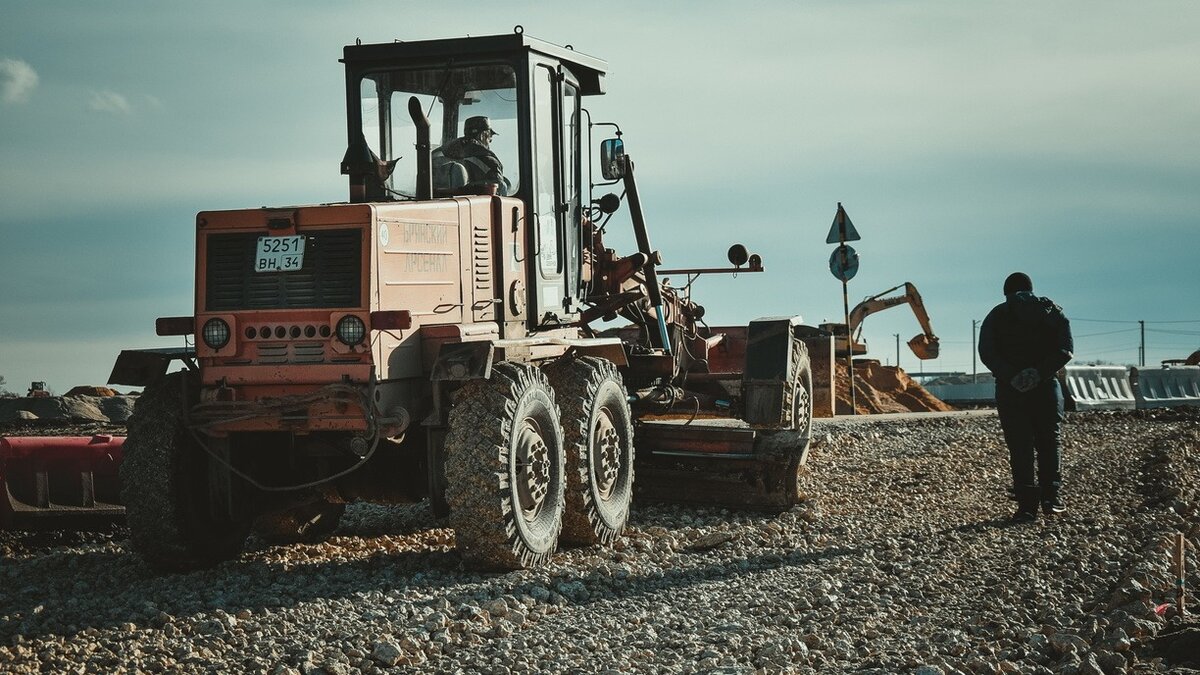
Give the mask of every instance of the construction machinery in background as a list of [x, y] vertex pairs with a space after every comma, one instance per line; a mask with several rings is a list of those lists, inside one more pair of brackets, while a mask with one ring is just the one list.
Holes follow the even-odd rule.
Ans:
[[47, 398], [51, 396], [51, 394], [44, 381], [33, 381], [27, 393], [27, 397], [32, 398]]
[[[870, 315], [901, 304], [909, 304], [923, 332], [906, 342], [914, 354], [920, 360], [936, 359], [939, 354], [939, 340], [933, 332], [929, 317], [921, 297], [915, 286], [910, 282], [905, 282], [875, 295], [868, 297], [854, 307], [849, 314], [849, 324], [833, 323], [824, 323], [819, 326], [834, 336], [836, 356], [843, 357], [849, 353], [855, 356], [867, 354], [866, 341], [861, 337], [863, 320]], [[902, 294], [888, 295], [901, 288], [905, 289]]]
[[[403, 502], [424, 499], [455, 529], [457, 546], [468, 564], [502, 569], [541, 564], [564, 542], [611, 543], [625, 528], [635, 483], [650, 496], [773, 508], [794, 505], [811, 428], [811, 370], [798, 316], [768, 317], [742, 326], [706, 327], [704, 307], [658, 276], [663, 256], [651, 245], [632, 162], [615, 123], [593, 123], [582, 99], [604, 93], [605, 61], [526, 36], [519, 29], [510, 35], [345, 46], [348, 148], [340, 166], [350, 185], [348, 203], [202, 212], [196, 217], [194, 314], [157, 320], [158, 335], [185, 336], [185, 347], [122, 351], [109, 381], [146, 387], [130, 420], [121, 475], [133, 547], [149, 562], [163, 568], [191, 568], [235, 557], [254, 525], [278, 540], [315, 539], [331, 532], [347, 501]], [[624, 201], [638, 248], [624, 255], [605, 246], [606, 226]], [[733, 270], [762, 271], [761, 259], [737, 245], [728, 251]], [[591, 153], [596, 128], [615, 129], [615, 136], [599, 143], [598, 163]], [[600, 323], [619, 319], [630, 325], [606, 330]], [[176, 359], [187, 368], [168, 374]]]

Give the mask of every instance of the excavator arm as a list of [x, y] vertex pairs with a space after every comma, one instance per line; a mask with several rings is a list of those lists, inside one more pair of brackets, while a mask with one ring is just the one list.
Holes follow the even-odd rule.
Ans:
[[[867, 298], [854, 307], [849, 316], [848, 336], [852, 336], [850, 348], [860, 347], [855, 353], [865, 353], [865, 347], [861, 347], [860, 339], [863, 319], [869, 315], [897, 305], [906, 303], [910, 305], [920, 325], [923, 332], [908, 341], [909, 347], [918, 358], [924, 360], [936, 358], [939, 353], [939, 340], [933, 332], [929, 318], [921, 297], [915, 286], [910, 282], [905, 282], [876, 295]], [[902, 287], [905, 289], [903, 294], [887, 296]]]

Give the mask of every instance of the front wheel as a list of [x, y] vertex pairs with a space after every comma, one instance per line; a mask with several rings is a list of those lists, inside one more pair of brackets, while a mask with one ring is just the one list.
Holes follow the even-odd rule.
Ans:
[[610, 544], [622, 533], [629, 517], [634, 474], [634, 454], [632, 417], [621, 375], [611, 361], [594, 357], [566, 358], [548, 367], [547, 372], [561, 406], [567, 465], [567, 505], [563, 526], [563, 540], [583, 544]]
[[449, 415], [449, 427], [445, 441], [446, 498], [450, 508], [449, 522], [455, 531], [457, 547], [467, 564], [478, 567], [512, 569], [542, 565], [553, 555], [562, 526], [564, 507], [564, 446], [558, 411], [550, 384], [541, 370], [529, 365], [502, 363], [493, 366], [491, 379], [468, 382], [458, 391]]
[[125, 505], [132, 547], [152, 566], [168, 570], [183, 570], [209, 566], [238, 556], [249, 532], [249, 523], [228, 515], [213, 496], [211, 485], [214, 473], [213, 460], [192, 437], [183, 420], [184, 405], [197, 399], [197, 388], [186, 372], [168, 374], [142, 392], [128, 421], [128, 432], [120, 471], [122, 499]]

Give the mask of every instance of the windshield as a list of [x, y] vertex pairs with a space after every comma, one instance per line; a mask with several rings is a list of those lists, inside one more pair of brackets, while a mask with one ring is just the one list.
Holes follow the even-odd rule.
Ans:
[[398, 160], [387, 187], [398, 197], [411, 198], [416, 194], [416, 129], [407, 110], [410, 97], [416, 96], [430, 121], [430, 140], [433, 153], [433, 179], [435, 191], [444, 194], [470, 194], [486, 183], [499, 184], [499, 194], [510, 195], [518, 190], [518, 135], [516, 79], [513, 68], [504, 64], [379, 71], [367, 74], [361, 81], [360, 92], [363, 133], [370, 148], [381, 160]]

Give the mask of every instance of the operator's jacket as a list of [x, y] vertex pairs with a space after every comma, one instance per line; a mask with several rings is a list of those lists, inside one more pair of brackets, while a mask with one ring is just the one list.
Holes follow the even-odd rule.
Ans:
[[503, 165], [497, 156], [492, 150], [473, 138], [462, 137], [446, 143], [442, 150], [442, 154], [447, 158], [458, 161], [464, 165], [467, 170], [469, 177], [468, 186], [479, 186], [485, 184], [496, 184], [500, 186], [500, 194], [506, 194], [507, 181], [503, 178]]
[[1031, 292], [1021, 291], [1006, 296], [1006, 301], [993, 308], [984, 320], [981, 329], [979, 345], [979, 354], [983, 362], [995, 376], [998, 390], [1005, 388], [1013, 392], [1010, 382], [1015, 375], [1026, 368], [1036, 368], [1042, 383], [1052, 382], [1058, 370], [1071, 361], [1073, 350], [1073, 341], [1068, 320], [1059, 306], [1047, 298], [1036, 296]]

